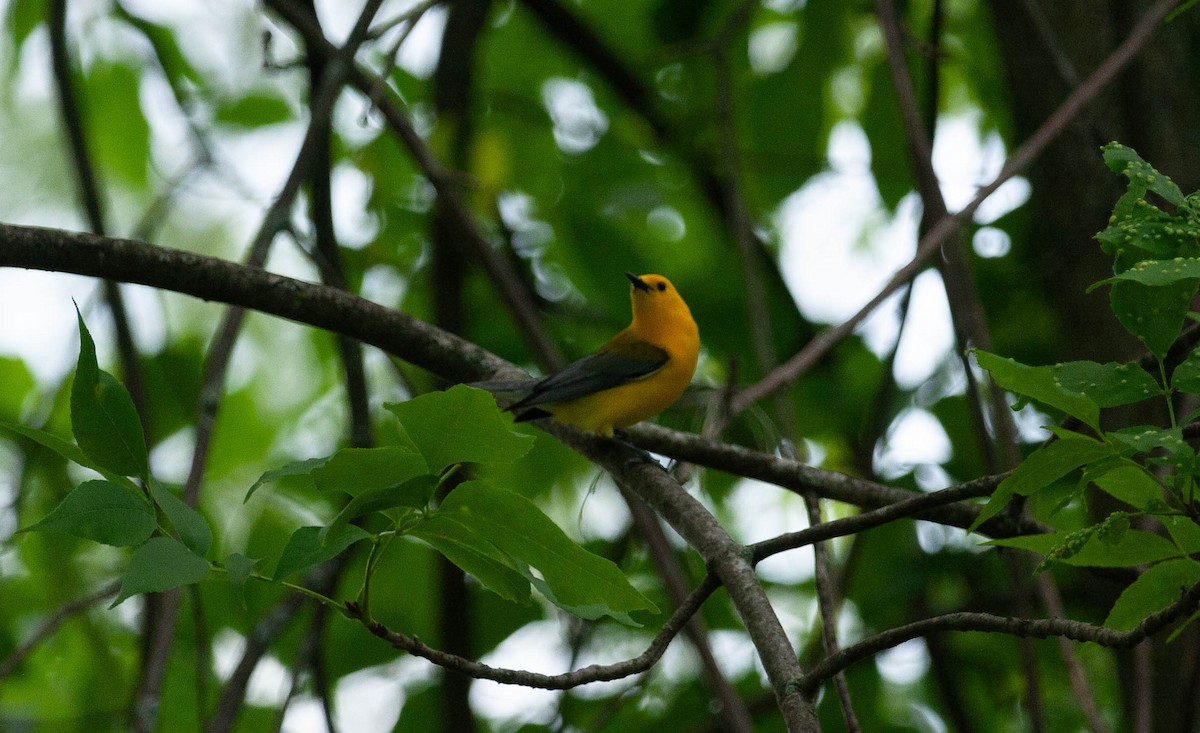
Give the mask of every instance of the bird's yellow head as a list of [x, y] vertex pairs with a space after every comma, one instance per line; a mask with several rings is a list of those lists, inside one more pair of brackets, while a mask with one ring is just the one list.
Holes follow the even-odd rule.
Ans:
[[655, 274], [648, 274], [637, 276], [629, 272], [625, 273], [631, 284], [631, 294], [633, 317], [632, 329], [648, 337], [655, 332], [666, 331], [685, 330], [695, 331], [695, 325], [687, 305], [670, 281], [665, 277]]

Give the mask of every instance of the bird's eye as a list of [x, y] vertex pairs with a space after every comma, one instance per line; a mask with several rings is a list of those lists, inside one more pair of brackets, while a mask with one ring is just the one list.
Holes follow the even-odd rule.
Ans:
[[666, 285], [664, 282], [660, 282], [658, 283], [657, 284], [657, 289], [661, 292], [666, 290]]

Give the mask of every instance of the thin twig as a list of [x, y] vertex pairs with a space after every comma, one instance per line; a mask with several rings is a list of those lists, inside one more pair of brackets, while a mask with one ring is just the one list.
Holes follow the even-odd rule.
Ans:
[[66, 622], [100, 602], [116, 594], [120, 588], [120, 581], [115, 581], [89, 594], [73, 600], [61, 606], [48, 618], [0, 664], [0, 681], [16, 670], [23, 660], [43, 641], [50, 637]]
[[1128, 36], [1031, 136], [1011, 154], [994, 180], [982, 187], [971, 201], [959, 211], [940, 219], [918, 243], [917, 252], [867, 304], [843, 323], [823, 331], [790, 359], [762, 380], [739, 393], [732, 406], [735, 412], [741, 411], [754, 402], [792, 382], [819, 361], [845, 338], [893, 292], [917, 274], [927, 258], [937, 251], [950, 235], [977, 210], [980, 205], [1005, 182], [1030, 165], [1043, 151], [1146, 45], [1162, 21], [1175, 5], [1174, 0], [1157, 0], [1131, 30]]
[[[476, 679], [486, 679], [501, 683], [544, 689], [564, 690], [595, 682], [621, 679], [647, 670], [659, 660], [673, 639], [719, 585], [718, 579], [710, 573], [705, 579], [674, 612], [645, 651], [636, 657], [617, 663], [605, 665], [591, 665], [565, 674], [549, 675], [527, 671], [494, 667], [448, 653], [426, 645], [418, 638], [392, 630], [375, 620], [368, 621], [364, 624], [370, 632], [398, 649], [426, 659], [439, 666], [464, 673]], [[357, 606], [347, 602], [347, 614], [352, 618], [359, 618]]]
[[1005, 617], [984, 613], [958, 612], [924, 619], [882, 632], [844, 649], [836, 655], [825, 659], [791, 683], [806, 697], [811, 697], [823, 682], [839, 670], [910, 640], [943, 631], [969, 631], [1006, 634], [1024, 638], [1039, 638], [1060, 637], [1080, 642], [1093, 642], [1111, 648], [1131, 648], [1150, 636], [1164, 629], [1177, 619], [1195, 610], [1200, 603], [1200, 584], [1184, 591], [1179, 599], [1163, 610], [1149, 616], [1133, 629], [1123, 631], [1083, 622], [1056, 618], [1040, 619]]

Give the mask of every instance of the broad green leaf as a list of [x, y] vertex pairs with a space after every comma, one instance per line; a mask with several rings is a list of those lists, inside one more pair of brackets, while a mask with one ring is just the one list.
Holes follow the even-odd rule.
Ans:
[[329, 538], [328, 543], [322, 544], [319, 538], [321, 528], [313, 526], [300, 528], [294, 532], [284, 549], [272, 578], [277, 581], [287, 576], [334, 558], [348, 547], [371, 536], [368, 532], [354, 525], [345, 525], [339, 533]]
[[1102, 148], [1104, 163], [1115, 173], [1122, 174], [1128, 178], [1132, 186], [1152, 191], [1174, 206], [1184, 206], [1185, 196], [1175, 183], [1141, 158], [1133, 149], [1118, 143], [1109, 143]]
[[608, 615], [637, 610], [655, 610], [654, 605], [631, 585], [619, 568], [610, 561], [590, 553], [572, 541], [533, 503], [519, 494], [498, 489], [479, 481], [468, 481], [455, 488], [441, 505], [439, 511], [472, 530], [521, 563], [536, 569], [553, 592], [555, 601], [573, 608], [595, 608]]
[[1162, 493], [1160, 485], [1145, 469], [1133, 462], [1128, 462], [1092, 478], [1093, 482], [1104, 491], [1115, 498], [1139, 509], [1145, 509], [1153, 502], [1162, 501]]
[[1129, 281], [1155, 287], [1169, 285], [1183, 281], [1200, 281], [1200, 258], [1175, 257], [1171, 259], [1153, 259], [1143, 260], [1102, 283], [1112, 283], [1122, 281]]
[[1129, 447], [1138, 452], [1148, 452], [1161, 449], [1171, 453], [1177, 453], [1187, 448], [1187, 444], [1182, 440], [1182, 431], [1178, 428], [1161, 428], [1154, 426], [1135, 426], [1111, 431], [1105, 435], [1112, 441]]
[[1153, 533], [1134, 530], [1123, 531], [1112, 543], [1105, 541], [1099, 529], [1105, 525], [1098, 525], [1087, 532], [1083, 542], [1079, 547], [1069, 548], [1072, 533], [1049, 533], [991, 540], [987, 544], [1028, 550], [1069, 565], [1081, 567], [1130, 567], [1180, 557], [1181, 551], [1169, 540]]
[[462, 385], [457, 385], [448, 390], [422, 395], [406, 402], [385, 405], [400, 421], [408, 437], [424, 457], [431, 472], [438, 473], [450, 464], [462, 462], [505, 463], [521, 458], [532, 446], [534, 438], [512, 431], [510, 418], [503, 417], [490, 393]]
[[1085, 394], [1064, 386], [1056, 376], [1052, 367], [1032, 367], [975, 348], [974, 353], [980, 366], [989, 372], [1000, 387], [1055, 408], [1077, 418], [1099, 431], [1099, 405]]
[[294, 119], [294, 115], [286, 100], [272, 94], [256, 93], [235, 99], [217, 108], [215, 118], [219, 123], [249, 128], [263, 127], [288, 121]]
[[1049, 369], [1063, 389], [1084, 394], [1103, 408], [1135, 403], [1161, 394], [1161, 388], [1151, 375], [1135, 363], [1118, 364], [1113, 362], [1102, 364], [1089, 361], [1075, 361], [1055, 365]]
[[1171, 385], [1173, 389], [1191, 393], [1200, 393], [1200, 350], [1193, 350], [1182, 363], [1177, 366], [1171, 376]]
[[410, 535], [426, 542], [457, 566], [474, 577], [495, 594], [509, 601], [526, 604], [530, 601], [530, 582], [515, 567], [514, 561], [500, 549], [452, 516], [441, 512], [435, 512], [409, 531]]
[[1189, 300], [1196, 293], [1198, 280], [1188, 280], [1160, 286], [1151, 286], [1127, 280], [1116, 280], [1109, 294], [1112, 310], [1125, 329], [1141, 340], [1156, 357], [1162, 360], [1178, 336], [1188, 309]]
[[43, 22], [47, 18], [49, 4], [48, 0], [13, 0], [7, 7], [5, 24], [8, 28], [13, 50], [19, 50], [24, 41], [39, 23]]
[[228, 580], [234, 588], [236, 597], [242, 608], [246, 608], [245, 597], [245, 585], [253, 570], [261, 561], [260, 559], [252, 559], [238, 553], [233, 553], [226, 558], [224, 564]]
[[124, 63], [117, 63], [99, 58], [87, 66], [85, 81], [86, 87], [80, 90], [86, 112], [89, 148], [102, 168], [135, 190], [143, 190], [147, 183], [148, 162], [150, 158], [150, 127], [142, 111], [140, 98], [141, 68]]
[[150, 477], [149, 484], [152, 498], [171, 522], [184, 545], [202, 557], [212, 545], [212, 533], [208, 523], [200, 513], [188, 505], [158, 481]]
[[1175, 515], [1168, 515], [1159, 518], [1176, 544], [1187, 554], [1192, 554], [1200, 552], [1200, 526], [1192, 519], [1188, 517]]
[[420, 455], [403, 446], [387, 446], [375, 448], [349, 448], [338, 451], [322, 465], [315, 468], [311, 473], [314, 483], [322, 492], [339, 491], [354, 496], [375, 489], [393, 487], [414, 476], [427, 473], [425, 462]]
[[94, 343], [81, 316], [77, 312], [80, 340], [80, 352], [71, 391], [71, 419], [74, 436], [82, 452], [98, 465], [117, 474], [128, 476], [145, 476], [147, 472], [147, 452], [140, 419], [129, 394], [115, 378], [98, 368]]
[[1191, 559], [1172, 559], [1155, 565], [1145, 571], [1124, 590], [1114, 605], [1104, 623], [1108, 627], [1118, 629], [1132, 629], [1148, 616], [1162, 610], [1180, 598], [1183, 591], [1200, 581], [1200, 564]]
[[338, 536], [345, 525], [354, 518], [373, 512], [400, 507], [419, 509], [425, 507], [430, 500], [439, 482], [438, 477], [430, 474], [422, 474], [393, 486], [369, 489], [353, 497], [332, 522], [320, 531], [319, 541], [324, 544], [329, 536]]
[[265, 483], [284, 477], [311, 474], [313, 470], [323, 465], [330, 460], [330, 457], [320, 457], [293, 462], [278, 468], [266, 471], [252, 485], [244, 498], [244, 502], [248, 501], [255, 492]]
[[1113, 452], [1111, 447], [1083, 435], [1066, 433], [1066, 436], [1052, 442], [1031, 454], [999, 485], [969, 529], [973, 531], [984, 522], [999, 513], [1015, 494], [1027, 495], [1045, 487], [1060, 478], [1086, 464], [1112, 456]]
[[129, 546], [138, 544], [150, 537], [157, 525], [149, 503], [128, 489], [105, 480], [94, 480], [82, 483], [68, 494], [59, 505], [40, 521], [21, 531], [39, 531], [60, 532], [112, 546]]
[[153, 537], [135, 551], [124, 574], [120, 591], [117, 597], [109, 607], [114, 607], [127, 598], [142, 593], [161, 592], [183, 585], [199, 582], [206, 577], [211, 565], [204, 559], [173, 538]]

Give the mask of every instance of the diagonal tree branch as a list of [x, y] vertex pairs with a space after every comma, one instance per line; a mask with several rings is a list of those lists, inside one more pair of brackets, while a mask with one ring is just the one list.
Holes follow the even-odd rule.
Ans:
[[922, 268], [926, 259], [939, 249], [951, 234], [957, 230], [999, 186], [1030, 165], [1046, 148], [1146, 45], [1175, 5], [1174, 0], [1157, 0], [1141, 17], [1124, 40], [1086, 80], [1072, 92], [1058, 109], [1023, 143], [1011, 154], [994, 180], [982, 187], [971, 201], [960, 210], [941, 219], [922, 237], [912, 260], [897, 271], [890, 281], [858, 312], [842, 323], [823, 331], [786, 362], [759, 382], [744, 389], [732, 400], [731, 409], [737, 412], [792, 382], [819, 361], [844, 339], [894, 291], [912, 279]]

